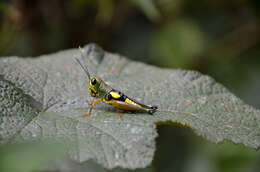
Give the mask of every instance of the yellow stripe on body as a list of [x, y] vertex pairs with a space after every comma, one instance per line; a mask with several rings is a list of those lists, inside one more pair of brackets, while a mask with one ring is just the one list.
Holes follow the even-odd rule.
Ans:
[[121, 97], [120, 94], [119, 94], [116, 92], [111, 91], [110, 94], [114, 99], [117, 99]]
[[125, 101], [126, 103], [131, 104], [136, 106], [140, 106], [139, 105], [128, 98], [126, 98]]
[[110, 100], [112, 101], [104, 101], [104, 103], [109, 104], [117, 108], [117, 109], [126, 110], [135, 111], [142, 110], [147, 111], [145, 110], [141, 107], [140, 106], [136, 106], [132, 104], [127, 103], [122, 101], [114, 100]]

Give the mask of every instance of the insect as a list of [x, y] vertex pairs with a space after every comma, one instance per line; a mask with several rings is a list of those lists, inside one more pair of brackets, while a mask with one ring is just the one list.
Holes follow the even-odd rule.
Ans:
[[[96, 76], [92, 76], [89, 72], [87, 67], [83, 65], [79, 59], [75, 56], [74, 57], [75, 59], [79, 65], [80, 65], [84, 72], [87, 76], [89, 80], [89, 84], [88, 91], [91, 96], [96, 98], [98, 99], [94, 102], [93, 102], [91, 107], [88, 112], [87, 116], [90, 116], [93, 109], [98, 103], [102, 101], [103, 103], [111, 105], [115, 107], [119, 115], [120, 110], [133, 111], [139, 111], [146, 112], [150, 114], [152, 114], [158, 109], [157, 106], [150, 106], [142, 104], [127, 96], [121, 92], [114, 89], [103, 81], [102, 79]], [[83, 50], [79, 47], [81, 55], [82, 57], [83, 55]]]

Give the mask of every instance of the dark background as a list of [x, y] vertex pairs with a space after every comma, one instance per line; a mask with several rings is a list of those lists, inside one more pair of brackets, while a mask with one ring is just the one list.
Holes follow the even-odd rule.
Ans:
[[[196, 70], [211, 76], [247, 103], [260, 109], [260, 49], [260, 22], [259, 9], [260, 1], [254, 0], [170, 0], [14, 0], [6, 1], [0, 0], [0, 56], [36, 56], [50, 53], [70, 48], [76, 48], [80, 45], [84, 45], [91, 42], [95, 42], [108, 51], [120, 53], [132, 59], [163, 67]], [[243, 146], [226, 143], [219, 145], [212, 144], [197, 136], [190, 130], [177, 127], [162, 126], [158, 128], [160, 136], [157, 140], [157, 149], [151, 170], [156, 171], [214, 171], [218, 172], [247, 171], [260, 171], [260, 152], [245, 148]]]

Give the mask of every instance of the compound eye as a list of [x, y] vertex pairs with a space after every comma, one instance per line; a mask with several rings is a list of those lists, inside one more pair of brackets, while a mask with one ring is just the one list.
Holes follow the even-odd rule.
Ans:
[[91, 84], [94, 85], [98, 82], [97, 81], [94, 77], [91, 81]]

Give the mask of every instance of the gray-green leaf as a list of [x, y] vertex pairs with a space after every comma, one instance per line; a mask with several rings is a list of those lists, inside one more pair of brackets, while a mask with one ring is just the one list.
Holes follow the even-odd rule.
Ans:
[[[0, 78], [0, 98], [1, 102], [0, 127], [0, 141], [4, 143], [9, 142], [19, 142], [24, 140], [52, 138], [58, 140], [62, 139], [67, 146], [70, 156], [79, 162], [83, 162], [92, 159], [108, 168], [121, 167], [133, 169], [145, 167], [151, 163], [155, 149], [156, 124], [166, 124], [175, 123], [190, 127], [195, 133], [217, 144], [225, 139], [237, 143], [241, 143], [248, 147], [258, 148], [260, 144], [260, 112], [252, 107], [245, 104], [226, 89], [211, 78], [194, 71], [163, 69], [137, 62], [131, 61], [119, 55], [106, 52], [92, 43], [84, 48], [85, 57], [81, 60], [88, 66], [91, 73], [97, 75], [114, 88], [141, 102], [158, 106], [159, 110], [153, 115], [142, 113], [123, 113], [121, 119], [117, 115], [114, 108], [104, 104], [98, 104], [92, 112], [92, 116], [84, 118], [79, 116], [87, 113], [90, 106], [86, 101], [92, 100], [87, 90], [88, 86], [88, 79], [79, 66], [73, 60], [73, 55], [79, 56], [79, 50], [70, 50], [44, 56], [34, 59], [21, 59], [16, 57], [2, 58], [0, 62], [0, 74], [4, 76]], [[39, 110], [46, 110], [40, 114]]]

